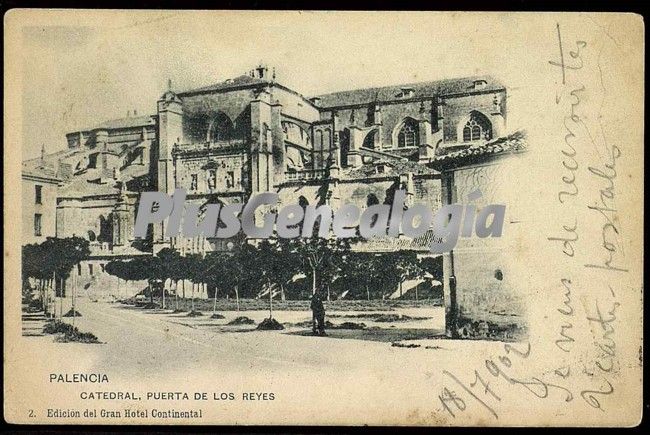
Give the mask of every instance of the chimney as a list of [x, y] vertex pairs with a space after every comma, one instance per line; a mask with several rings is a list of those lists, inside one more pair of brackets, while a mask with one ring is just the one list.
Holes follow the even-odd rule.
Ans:
[[133, 115], [134, 117], [137, 116], [137, 111], [135, 108], [133, 111]]
[[257, 78], [262, 79], [264, 79], [267, 72], [268, 72], [268, 68], [265, 66], [261, 64], [254, 70], [257, 72]]
[[483, 89], [487, 87], [487, 81], [483, 79], [478, 79], [480, 80], [474, 80], [473, 84], [473, 88], [476, 90], [478, 90]]
[[318, 107], [319, 105], [320, 107], [321, 98], [319, 97], [313, 97], [309, 99], [310, 103], [311, 101], [313, 105]]

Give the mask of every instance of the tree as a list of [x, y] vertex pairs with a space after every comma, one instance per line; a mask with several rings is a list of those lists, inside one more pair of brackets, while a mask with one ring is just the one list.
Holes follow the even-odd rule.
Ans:
[[[65, 280], [69, 277], [72, 269], [82, 261], [88, 258], [90, 254], [89, 242], [83, 238], [77, 237], [61, 238], [49, 237], [39, 245], [26, 245], [23, 249], [22, 255], [23, 265], [23, 280], [29, 277], [41, 280], [41, 284], [43, 308], [47, 311], [47, 296], [45, 292], [45, 282], [49, 280], [51, 289], [60, 288], [60, 296], [63, 296]], [[73, 288], [72, 297], [73, 311], [75, 308], [75, 293]]]
[[[398, 251], [390, 254], [392, 264], [396, 273], [396, 275], [399, 279], [400, 297], [402, 296], [402, 286], [404, 282], [409, 279], [414, 279], [421, 278], [425, 272], [420, 266], [420, 262], [418, 261], [416, 253], [412, 251]], [[416, 300], [418, 299], [417, 290], [416, 286], [415, 292]]]
[[38, 287], [42, 309], [49, 315], [50, 284], [52, 279], [53, 261], [52, 256], [46, 252], [42, 244], [31, 244], [23, 247], [22, 266], [23, 280], [30, 277], [38, 280]]
[[[160, 263], [159, 268], [160, 277], [163, 281], [163, 283], [168, 279], [174, 283], [175, 293], [175, 307], [178, 311], [178, 280], [180, 279], [181, 273], [180, 269], [182, 258], [178, 252], [170, 248], [164, 248], [157, 253]], [[165, 290], [163, 284], [163, 310], [165, 307], [165, 301], [164, 294]]]
[[230, 283], [235, 293], [235, 297], [237, 301], [237, 311], [239, 311], [239, 299], [240, 293], [247, 297], [256, 297], [255, 290], [260, 282], [260, 262], [257, 256], [258, 252], [256, 247], [245, 241], [242, 241], [233, 247], [231, 260], [231, 264], [229, 268]]
[[105, 271], [109, 274], [117, 277], [125, 281], [129, 281], [130, 278], [127, 272], [127, 268], [124, 261], [120, 260], [113, 260], [108, 262], [105, 266]]
[[364, 252], [351, 252], [344, 255], [341, 264], [341, 278], [346, 284], [348, 294], [354, 298], [360, 298], [364, 297], [369, 301], [371, 298], [371, 287], [374, 291], [382, 289], [378, 282], [380, 277], [377, 273], [378, 269], [386, 267], [378, 258], [376, 254]]
[[140, 256], [126, 261], [118, 260], [114, 260], [108, 263], [105, 267], [106, 272], [126, 281], [138, 281], [145, 280], [149, 283], [150, 297], [150, 301], [153, 305], [153, 293], [152, 282], [161, 275], [160, 259], [150, 256]]
[[436, 280], [442, 283], [444, 281], [443, 270], [443, 265], [442, 256], [434, 256], [430, 257], [425, 257], [420, 260], [419, 266], [425, 273], [429, 273]]
[[229, 263], [232, 263], [232, 255], [222, 252], [212, 252], [207, 254], [204, 260], [205, 267], [204, 278], [207, 284], [214, 286], [213, 303], [213, 316], [216, 316], [216, 308], [219, 288], [225, 288], [231, 284], [231, 280], [229, 278]]
[[292, 279], [296, 274], [301, 272], [300, 262], [295, 253], [291, 247], [290, 239], [284, 239], [280, 238], [274, 240], [275, 244], [275, 249], [271, 252], [271, 256], [270, 260], [272, 261], [271, 272], [271, 279], [279, 286], [282, 300], [285, 300], [285, 287]]
[[290, 255], [302, 266], [302, 271], [307, 275], [311, 275], [312, 279], [312, 294], [316, 293], [318, 288], [322, 288], [322, 277], [318, 276], [321, 274], [332, 276], [326, 272], [331, 271], [335, 263], [332, 262], [334, 258], [338, 257], [350, 251], [350, 243], [348, 239], [327, 239], [316, 237], [310, 238], [301, 238], [289, 239], [286, 246], [286, 251]]
[[267, 289], [269, 294], [269, 310], [270, 314], [269, 318], [272, 319], [273, 295], [274, 288], [278, 288], [282, 294], [285, 284], [293, 277], [295, 270], [295, 262], [289, 244], [283, 241], [284, 239], [275, 239], [273, 240], [264, 240], [256, 247], [256, 265], [259, 272], [257, 276], [257, 284], [261, 287]]
[[22, 247], [22, 270], [23, 288], [29, 287], [29, 277], [38, 280], [37, 288], [39, 292], [39, 298], [41, 302], [42, 309], [46, 310], [45, 297], [45, 276], [42, 262], [44, 255], [42, 252], [42, 246], [39, 244], [29, 244]]
[[203, 282], [204, 272], [203, 257], [199, 254], [190, 254], [183, 257], [181, 264], [182, 268], [181, 275], [184, 279], [188, 279], [192, 282], [191, 301], [191, 313], [196, 315], [195, 304], [195, 292], [196, 284]]

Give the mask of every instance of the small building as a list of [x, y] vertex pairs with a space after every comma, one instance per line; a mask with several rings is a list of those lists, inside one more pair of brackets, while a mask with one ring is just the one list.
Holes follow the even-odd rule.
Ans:
[[[58, 193], [62, 180], [57, 174], [56, 168], [46, 165], [43, 158], [39, 158], [36, 165], [23, 165], [21, 174], [22, 184], [22, 244], [41, 243], [48, 237], [53, 237], [56, 233], [56, 208]], [[41, 154], [44, 155], [44, 147]]]
[[517, 216], [518, 211], [516, 207], [522, 200], [516, 196], [522, 194], [515, 183], [515, 174], [521, 174], [522, 159], [527, 148], [525, 133], [517, 132], [480, 146], [454, 152], [439, 157], [428, 165], [441, 170], [443, 204], [475, 205], [477, 214], [482, 207], [491, 204], [502, 204], [506, 206], [503, 235], [499, 237], [459, 237], [454, 250], [443, 254], [444, 298], [446, 310], [446, 332], [449, 337], [500, 338], [520, 338], [527, 334], [526, 310], [521, 290], [524, 286], [516, 268], [518, 233], [522, 228]]

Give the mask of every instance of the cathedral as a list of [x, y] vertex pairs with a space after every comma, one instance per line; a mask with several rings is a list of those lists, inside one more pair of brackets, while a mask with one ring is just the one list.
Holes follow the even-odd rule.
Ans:
[[[158, 101], [156, 114], [141, 116], [134, 112], [125, 118], [103, 122], [93, 127], [66, 134], [69, 149], [24, 162], [23, 174], [39, 172], [58, 175], [59, 186], [56, 192], [55, 235], [59, 237], [79, 236], [88, 238], [95, 252], [110, 255], [137, 254], [139, 241], [132, 239], [139, 192], [157, 190], [171, 194], [176, 187], [188, 191], [188, 200], [199, 204], [245, 202], [251, 194], [267, 191], [279, 192], [281, 204], [330, 204], [335, 210], [342, 202], [352, 202], [362, 208], [385, 201], [392, 188], [404, 188], [412, 201], [431, 203], [434, 210], [441, 204], [441, 175], [433, 161], [442, 156], [489, 142], [505, 133], [505, 87], [494, 78], [485, 76], [338, 92], [308, 98], [282, 85], [266, 66], [259, 66], [247, 74], [202, 88], [175, 92], [171, 85]], [[154, 252], [166, 246], [197, 252], [219, 249], [218, 241], [165, 239], [162, 223], [151, 231]], [[31, 239], [31, 227], [26, 225], [25, 237]]]
[[[105, 263], [115, 258], [152, 254], [167, 246], [185, 253], [228, 249], [229, 239], [166, 237], [164, 223], [151, 226], [147, 240], [133, 239], [133, 228], [140, 192], [156, 190], [171, 194], [176, 187], [187, 190], [187, 201], [200, 205], [243, 203], [254, 193], [270, 191], [279, 193], [280, 206], [288, 204], [315, 205], [328, 204], [334, 209], [345, 203], [353, 203], [362, 209], [374, 204], [389, 203], [395, 189], [406, 190], [408, 201], [429, 204], [433, 210], [456, 199], [448, 171], [461, 165], [463, 156], [505, 154], [517, 147], [506, 137], [506, 87], [493, 77], [480, 76], [344, 91], [309, 97], [283, 85], [263, 64], [245, 74], [198, 89], [174, 90], [171, 81], [157, 103], [157, 113], [141, 116], [134, 112], [125, 117], [66, 134], [68, 149], [23, 162], [23, 202], [34, 203], [35, 174], [42, 174], [50, 191], [49, 210], [38, 204], [40, 216], [54, 216], [50, 232], [40, 229], [37, 237], [31, 215], [23, 218], [23, 240], [33, 242], [48, 236], [67, 237], [75, 235], [89, 239], [93, 255], [78, 275], [102, 274]], [[359, 249], [376, 250], [414, 249], [428, 252], [429, 242], [392, 240], [372, 240]]]

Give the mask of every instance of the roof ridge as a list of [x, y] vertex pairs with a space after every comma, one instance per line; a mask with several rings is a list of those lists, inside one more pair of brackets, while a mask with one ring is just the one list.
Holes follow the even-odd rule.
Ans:
[[257, 84], [266, 83], [270, 83], [272, 82], [266, 79], [261, 79], [257, 77], [253, 77], [247, 74], [242, 74], [233, 78], [228, 78], [224, 80], [211, 84], [203, 86], [196, 88], [189, 89], [178, 92], [175, 94], [183, 94], [206, 91], [212, 90], [227, 89], [231, 87], [235, 87], [245, 85]]
[[489, 78], [498, 81], [495, 77], [490, 74], [479, 74], [477, 75], [473, 75], [454, 78], [440, 79], [428, 80], [416, 82], [402, 83], [387, 85], [369, 87], [363, 88], [363, 87], [314, 95], [313, 97], [322, 97], [361, 91], [371, 91], [408, 86], [419, 86], [429, 85], [434, 83], [453, 82], [458, 82], [472, 79]]
[[[143, 122], [146, 120], [151, 120], [156, 116], [153, 114], [148, 114], [146, 115], [139, 115], [108, 119], [97, 123], [93, 127], [89, 128], [80, 129], [72, 131], [67, 134], [73, 134], [79, 132], [86, 132], [95, 130], [104, 129], [125, 128], [119, 126], [111, 126], [111, 124], [118, 124], [127, 121], [139, 123], [139, 122]], [[133, 125], [125, 127], [127, 128], [131, 128], [139, 125]]]

